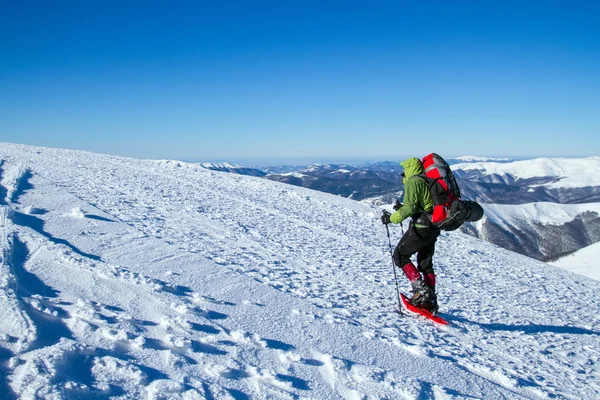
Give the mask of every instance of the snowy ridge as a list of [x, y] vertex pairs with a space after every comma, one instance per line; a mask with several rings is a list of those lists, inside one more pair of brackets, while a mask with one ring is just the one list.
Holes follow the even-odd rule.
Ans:
[[463, 156], [459, 157], [454, 158], [456, 159], [451, 159], [454, 161], [467, 163], [482, 162], [509, 162], [513, 161], [512, 159], [508, 158], [493, 158], [489, 157], [469, 156]]
[[[0, 326], [0, 378], [8, 398], [81, 398], [118, 396], [132, 398], [272, 398], [417, 399], [480, 398], [491, 399], [596, 398], [600, 396], [600, 319], [599, 282], [591, 281], [456, 232], [441, 235], [435, 261], [443, 316], [452, 324], [444, 328], [393, 313], [395, 293], [387, 237], [379, 219], [380, 210], [351, 200], [257, 178], [210, 171], [193, 164], [128, 159], [74, 151], [0, 144], [2, 187], [0, 239], [3, 252], [0, 292], [3, 316]], [[399, 227], [393, 227], [394, 241], [401, 235]], [[19, 168], [29, 174], [11, 174]], [[401, 290], [409, 287], [402, 279]]]
[[224, 162], [220, 163], [200, 163], [200, 164], [203, 168], [210, 169], [231, 169], [242, 168], [241, 166], [235, 165], [227, 162]]
[[600, 157], [588, 157], [586, 158], [541, 158], [530, 160], [516, 161], [508, 163], [492, 162], [469, 162], [452, 165], [452, 169], [465, 171], [476, 170], [485, 171], [485, 175], [510, 175], [517, 179], [526, 179], [540, 177], [554, 177], [558, 178], [556, 182], [544, 184], [544, 186], [552, 188], [571, 188], [593, 186], [600, 186], [600, 176], [589, 172], [600, 170]]
[[304, 177], [307, 175], [297, 172], [293, 171], [295, 172], [292, 172], [280, 174], [278, 175], [284, 176], [288, 176], [300, 178]]

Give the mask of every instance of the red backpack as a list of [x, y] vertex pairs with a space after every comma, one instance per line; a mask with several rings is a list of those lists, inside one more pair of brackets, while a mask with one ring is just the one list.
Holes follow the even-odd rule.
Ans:
[[483, 215], [483, 210], [480, 205], [475, 202], [466, 200], [460, 200], [461, 195], [459, 187], [449, 165], [442, 157], [435, 153], [431, 153], [423, 158], [422, 161], [425, 172], [425, 179], [430, 189], [434, 206], [432, 217], [432, 222], [437, 228], [448, 231], [457, 229], [466, 221], [475, 221], [480, 219]]

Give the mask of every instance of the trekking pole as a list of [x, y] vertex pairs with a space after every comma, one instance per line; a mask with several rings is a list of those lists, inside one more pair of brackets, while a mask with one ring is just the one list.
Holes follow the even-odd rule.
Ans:
[[[395, 283], [396, 290], [397, 294], [398, 308], [399, 313], [402, 314], [402, 310], [400, 302], [400, 294], [396, 270], [393, 258], [393, 251], [390, 234], [388, 224], [385, 224], [389, 245], [390, 253], [392, 260], [392, 265]], [[390, 214], [385, 210], [382, 212], [385, 214]]]

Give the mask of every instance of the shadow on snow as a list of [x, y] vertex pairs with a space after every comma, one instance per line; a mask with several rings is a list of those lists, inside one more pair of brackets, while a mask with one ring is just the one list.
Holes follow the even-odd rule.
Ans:
[[17, 399], [16, 394], [12, 390], [8, 384], [8, 360], [14, 355], [10, 351], [4, 348], [0, 347], [0, 392], [5, 399]]
[[484, 329], [495, 331], [520, 331], [526, 334], [549, 333], [565, 334], [592, 335], [600, 336], [600, 332], [594, 331], [589, 329], [573, 326], [535, 325], [537, 324], [523, 325], [512, 324], [492, 323], [482, 323], [474, 322], [462, 317], [448, 315], [447, 319], [451, 321], [457, 321], [479, 326]]
[[34, 188], [30, 181], [32, 174], [30, 170], [26, 170], [21, 177], [17, 181], [15, 190], [12, 195], [10, 201], [13, 203], [19, 203], [19, 198], [27, 191]]
[[20, 241], [16, 235], [12, 236], [11, 257], [11, 266], [17, 282], [15, 292], [18, 300], [33, 322], [37, 331], [36, 340], [30, 345], [29, 351], [52, 345], [57, 343], [63, 338], [73, 339], [71, 332], [64, 323], [63, 318], [68, 314], [59, 307], [54, 307], [55, 315], [49, 315], [39, 310], [31, 304], [28, 298], [34, 295], [38, 295], [48, 298], [56, 298], [59, 292], [50, 287], [40, 280], [36, 275], [31, 273], [25, 269], [25, 263], [28, 257], [28, 250], [24, 243]]
[[101, 261], [100, 257], [93, 254], [83, 252], [66, 240], [57, 238], [44, 230], [44, 221], [41, 219], [34, 216], [12, 211], [9, 216], [13, 223], [20, 226], [31, 228], [39, 233], [55, 244], [61, 244], [68, 247], [78, 255], [92, 259], [96, 261]]
[[168, 379], [167, 375], [160, 371], [150, 367], [135, 363], [131, 356], [125, 353], [113, 350], [108, 350], [100, 348], [93, 349], [83, 349], [77, 350], [67, 355], [60, 363], [56, 365], [56, 371], [54, 379], [56, 382], [67, 381], [75, 382], [86, 386], [84, 388], [64, 389], [64, 394], [70, 399], [105, 399], [112, 396], [122, 396], [126, 394], [123, 388], [111, 384], [108, 389], [100, 389], [96, 387], [96, 378], [94, 377], [93, 368], [95, 363], [99, 358], [106, 357], [112, 357], [129, 363], [137, 367], [145, 376], [147, 381]]
[[[0, 205], [7, 205], [7, 198], [6, 198], [8, 193], [7, 189], [2, 185], [0, 183]], [[2, 167], [4, 163], [4, 160], [0, 160], [0, 181], [3, 179], [4, 171]]]

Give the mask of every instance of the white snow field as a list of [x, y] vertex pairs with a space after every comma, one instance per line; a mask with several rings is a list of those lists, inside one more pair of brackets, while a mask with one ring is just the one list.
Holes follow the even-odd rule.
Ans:
[[[252, 177], [216, 172], [182, 162], [138, 160], [75, 151], [0, 144], [0, 237], [2, 253], [0, 268], [0, 396], [4, 399], [94, 399], [99, 398], [200, 399], [600, 399], [600, 283], [528, 258], [456, 232], [441, 234], [435, 260], [441, 315], [451, 322], [446, 328], [417, 317], [394, 314], [396, 296], [387, 236], [379, 218], [381, 210], [348, 199]], [[401, 237], [400, 226], [391, 227], [394, 243]], [[400, 289], [407, 292], [409, 283], [400, 276]]]
[[593, 279], [600, 281], [600, 241], [570, 254], [550, 263], [550, 264]]

